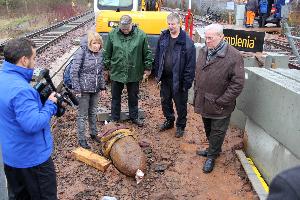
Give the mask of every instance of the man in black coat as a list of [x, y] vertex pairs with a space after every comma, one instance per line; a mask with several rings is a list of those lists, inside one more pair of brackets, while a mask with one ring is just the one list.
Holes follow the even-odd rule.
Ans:
[[272, 181], [270, 185], [270, 192], [268, 197], [267, 200], [283, 200], [281, 199], [290, 200], [299, 200], [300, 198], [300, 166], [299, 166], [284, 171], [277, 175]]
[[172, 99], [175, 103], [178, 117], [176, 123], [176, 137], [183, 137], [186, 125], [187, 117], [187, 110], [188, 90], [192, 85], [194, 79], [196, 58], [196, 50], [193, 41], [188, 36], [180, 27], [180, 19], [179, 15], [175, 13], [171, 13], [167, 18], [168, 30], [163, 31], [161, 34], [157, 45], [154, 66], [156, 79], [159, 83], [161, 87], [160, 92], [162, 108], [164, 116], [166, 119], [164, 123], [160, 126], [160, 131], [164, 131], [173, 128], [175, 119]]

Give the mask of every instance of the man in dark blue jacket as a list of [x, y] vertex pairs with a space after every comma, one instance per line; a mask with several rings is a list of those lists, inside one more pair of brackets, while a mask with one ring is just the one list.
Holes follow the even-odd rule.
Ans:
[[160, 126], [160, 131], [162, 131], [173, 128], [175, 119], [172, 100], [174, 100], [177, 112], [176, 131], [176, 137], [182, 137], [186, 126], [187, 117], [187, 110], [188, 90], [192, 85], [194, 79], [196, 58], [196, 50], [193, 41], [188, 36], [180, 27], [180, 19], [179, 15], [175, 13], [171, 13], [167, 18], [168, 30], [163, 31], [160, 36], [156, 50], [155, 60], [154, 65], [156, 78], [161, 87], [160, 94], [163, 113], [166, 119], [164, 123]]
[[5, 173], [10, 190], [15, 199], [49, 199], [53, 200], [57, 199], [56, 176], [53, 162], [51, 156], [53, 145], [53, 141], [49, 123], [52, 116], [56, 114], [57, 110], [55, 93], [52, 93], [44, 105], [41, 102], [39, 93], [29, 84], [32, 78], [36, 52], [34, 43], [29, 40], [24, 38], [10, 40], [4, 48], [4, 55], [5, 59], [0, 74], [0, 141], [2, 149]]

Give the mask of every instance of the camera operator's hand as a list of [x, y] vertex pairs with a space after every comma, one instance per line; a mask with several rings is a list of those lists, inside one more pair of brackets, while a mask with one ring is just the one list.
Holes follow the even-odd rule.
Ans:
[[50, 96], [49, 95], [48, 100], [50, 100], [55, 103], [57, 103], [57, 98], [56, 97], [57, 93], [56, 92], [52, 92]]
[[79, 98], [81, 97], [81, 93], [75, 93], [75, 95], [78, 99]]

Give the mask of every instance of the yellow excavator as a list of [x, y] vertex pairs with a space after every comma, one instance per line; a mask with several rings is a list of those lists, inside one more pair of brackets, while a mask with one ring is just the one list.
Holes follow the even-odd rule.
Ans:
[[169, 13], [170, 12], [162, 11], [161, 12], [162, 0], [94, 0], [94, 8], [96, 24], [96, 31], [101, 34], [105, 41], [107, 34], [111, 29], [117, 26], [119, 22], [120, 16], [127, 14], [131, 16], [134, 24], [144, 31], [148, 36], [150, 47], [153, 49], [155, 46], [161, 31], [167, 29], [167, 24], [166, 19]]

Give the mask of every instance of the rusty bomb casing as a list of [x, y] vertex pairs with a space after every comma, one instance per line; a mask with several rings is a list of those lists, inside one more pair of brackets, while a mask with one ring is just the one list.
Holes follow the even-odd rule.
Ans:
[[100, 139], [102, 143], [102, 151], [105, 157], [110, 158], [117, 169], [122, 173], [128, 176], [133, 177], [135, 176], [138, 169], [145, 173], [146, 169], [146, 157], [138, 143], [135, 139], [134, 132], [133, 130], [126, 127], [122, 125], [115, 123], [111, 123], [104, 125], [103, 130], [101, 135], [99, 135]]

